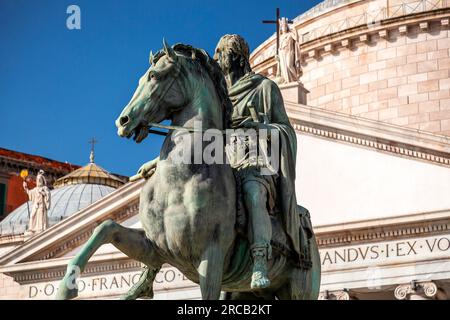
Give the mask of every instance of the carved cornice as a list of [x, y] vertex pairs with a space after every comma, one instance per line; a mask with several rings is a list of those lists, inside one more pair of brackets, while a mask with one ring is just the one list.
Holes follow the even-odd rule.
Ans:
[[[115, 273], [119, 273], [137, 271], [141, 270], [142, 266], [140, 262], [127, 258], [117, 258], [98, 262], [89, 262], [82, 275], [84, 277], [95, 275]], [[22, 284], [60, 280], [65, 275], [66, 269], [66, 265], [60, 265], [53, 267], [36, 269], [21, 271], [5, 272], [9, 275], [13, 277], [16, 282]]]
[[16, 174], [18, 175], [21, 170], [25, 168], [29, 170], [29, 174], [35, 177], [40, 169], [44, 168], [46, 172], [47, 178], [52, 181], [57, 179], [66, 174], [70, 172], [67, 170], [60, 169], [47, 166], [43, 166], [33, 162], [24, 160], [17, 160], [1, 156], [0, 159], [0, 169], [4, 172], [8, 172], [11, 174]]
[[[302, 58], [306, 60], [312, 57], [309, 54], [310, 51], [314, 51], [319, 54], [314, 56], [316, 58], [320, 57], [320, 53], [327, 51], [325, 46], [330, 45], [332, 49], [339, 47], [350, 49], [352, 47], [352, 43], [368, 43], [371, 36], [375, 35], [380, 36], [380, 40], [390, 32], [400, 30], [404, 27], [412, 27], [416, 26], [420, 27], [421, 23], [427, 22], [428, 23], [435, 22], [440, 24], [441, 28], [445, 29], [448, 28], [446, 21], [449, 17], [450, 12], [450, 8], [441, 8], [441, 9], [414, 14], [410, 15], [391, 18], [379, 21], [378, 25], [369, 27], [367, 24], [360, 25], [314, 39], [310, 41], [303, 43], [299, 49], [303, 51]], [[401, 36], [406, 36], [406, 32], [401, 32]]]
[[385, 140], [350, 132], [343, 132], [333, 128], [324, 127], [320, 125], [308, 123], [293, 124], [294, 129], [298, 132], [342, 142], [372, 149], [386, 153], [412, 158], [423, 161], [430, 162], [440, 165], [450, 166], [450, 156], [435, 151], [431, 149], [425, 149], [411, 145], [401, 144], [401, 143]]
[[351, 297], [349, 291], [344, 289], [345, 290], [341, 290], [331, 291], [325, 290], [324, 292], [320, 292], [319, 295], [318, 300], [351, 300]]
[[348, 223], [324, 226], [316, 227], [314, 229], [319, 248], [335, 247], [352, 244], [376, 242], [380, 241], [395, 240], [447, 233], [450, 231], [450, 210], [439, 211], [405, 216], [383, 218], [366, 221]]
[[[94, 225], [90, 225], [90, 227], [83, 231], [65, 239], [64, 242], [60, 243], [53, 249], [49, 251], [40, 252], [23, 260], [25, 261], [42, 260], [46, 260], [54, 258], [60, 257], [70, 251], [86, 242], [92, 234], [94, 230], [101, 222], [98, 222]], [[133, 201], [135, 202], [127, 206], [123, 209], [112, 213], [107, 219], [111, 219], [119, 223], [137, 214], [139, 207], [139, 201]]]
[[[343, 49], [350, 50], [356, 43], [368, 45], [374, 35], [379, 36], [379, 41], [383, 41], [389, 37], [389, 33], [393, 31], [400, 31], [400, 36], [406, 36], [408, 27], [418, 26], [423, 33], [427, 28], [420, 27], [427, 23], [439, 23], [442, 29], [448, 29], [449, 25], [450, 12], [450, 8], [445, 6], [434, 10], [423, 11], [411, 14], [397, 16], [379, 20], [372, 24], [363, 23], [315, 38], [309, 41], [305, 41], [300, 44], [301, 59], [305, 64], [310, 59], [320, 59], [321, 54], [328, 54], [338, 49]], [[273, 35], [254, 50], [251, 55], [250, 60], [253, 68], [256, 73], [264, 73], [265, 70], [276, 65], [277, 63], [274, 57], [274, 53], [255, 64], [254, 61], [268, 50], [272, 50], [276, 40], [275, 34]], [[303, 25], [309, 21], [302, 21], [293, 27], [298, 31], [302, 29]], [[314, 19], [321, 19], [319, 16]]]
[[326, 110], [319, 108], [286, 102], [286, 111], [295, 130], [300, 133], [307, 134], [326, 139], [370, 149], [389, 154], [404, 157], [448, 167], [450, 167], [450, 137], [438, 135], [385, 123], [378, 121], [366, 119], [359, 117]]
[[12, 234], [10, 235], [4, 235], [0, 236], [0, 247], [5, 246], [18, 245], [23, 243], [26, 239], [26, 237], [22, 234], [16, 235]]

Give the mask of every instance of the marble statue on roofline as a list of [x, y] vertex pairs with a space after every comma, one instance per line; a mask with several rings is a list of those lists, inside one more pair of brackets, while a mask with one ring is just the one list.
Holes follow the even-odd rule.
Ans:
[[29, 212], [29, 225], [26, 234], [34, 234], [40, 232], [44, 230], [48, 227], [48, 220], [47, 213], [50, 207], [51, 203], [51, 199], [50, 190], [47, 186], [47, 182], [45, 176], [44, 170], [39, 170], [36, 181], [36, 187], [30, 190], [28, 186], [26, 181], [23, 182], [23, 187], [32, 203], [31, 212]]
[[301, 74], [300, 57], [300, 52], [298, 36], [296, 30], [289, 27], [288, 20], [287, 18], [281, 18], [280, 20], [279, 51], [277, 57], [278, 62], [278, 66], [276, 82], [279, 84], [288, 83], [298, 81]]

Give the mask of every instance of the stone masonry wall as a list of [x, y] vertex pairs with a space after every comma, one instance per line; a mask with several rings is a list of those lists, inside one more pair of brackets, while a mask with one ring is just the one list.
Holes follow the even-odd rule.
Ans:
[[[305, 88], [311, 92], [307, 96], [307, 105], [419, 130], [450, 136], [450, 0], [356, 0], [338, 2], [332, 6], [302, 19], [296, 19], [292, 27], [296, 29], [300, 41], [301, 61], [303, 73], [300, 80]], [[273, 35], [253, 51], [250, 60], [254, 71], [272, 78], [276, 75], [277, 63], [274, 57], [276, 39]]]
[[21, 299], [21, 287], [19, 283], [14, 282], [13, 278], [1, 273], [0, 274], [0, 300], [10, 300]]
[[356, 41], [348, 47], [341, 47], [326, 54], [322, 53], [320, 57], [305, 60], [301, 80], [310, 93], [308, 97], [308, 105], [382, 121], [436, 133], [450, 135], [450, 31], [439, 22], [428, 23], [427, 30], [421, 30], [419, 25], [408, 27], [406, 33], [401, 34], [399, 30], [389, 32], [385, 39], [377, 35], [371, 35], [367, 42]]

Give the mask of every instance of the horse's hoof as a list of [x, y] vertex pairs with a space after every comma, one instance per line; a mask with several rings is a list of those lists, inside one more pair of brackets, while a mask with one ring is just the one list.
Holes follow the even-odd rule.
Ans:
[[78, 295], [78, 290], [76, 289], [67, 289], [63, 290], [58, 290], [57, 294], [55, 298], [57, 300], [68, 300], [76, 298]]
[[270, 281], [267, 276], [262, 275], [260, 272], [257, 272], [253, 274], [251, 284], [251, 289], [262, 289], [266, 288], [270, 286]]
[[57, 300], [68, 300], [76, 298], [78, 295], [78, 289], [76, 288], [69, 289], [66, 285], [66, 283], [63, 278], [63, 281], [61, 281], [61, 282], [56, 295], [55, 298]]

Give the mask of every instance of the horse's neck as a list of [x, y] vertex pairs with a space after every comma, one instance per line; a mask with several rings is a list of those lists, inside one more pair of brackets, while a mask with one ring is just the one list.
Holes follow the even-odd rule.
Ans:
[[213, 129], [223, 129], [223, 115], [220, 101], [214, 87], [210, 81], [199, 81], [199, 83], [192, 88], [192, 96], [189, 103], [181, 110], [173, 115], [172, 120], [173, 125], [182, 127], [191, 128], [195, 125], [201, 123], [202, 130]]
[[[216, 129], [223, 130], [223, 119], [224, 115], [220, 104], [221, 103], [213, 85], [205, 81], [206, 83], [189, 88], [192, 95], [189, 103], [179, 111], [172, 115], [172, 125], [187, 128], [200, 129], [204, 131], [210, 129]], [[183, 155], [189, 149], [192, 158], [190, 164], [195, 164], [198, 156], [199, 146], [201, 152], [210, 143], [206, 141], [203, 141], [203, 137], [202, 133], [194, 133], [191, 131], [184, 132], [179, 136], [189, 135], [191, 139], [174, 138], [174, 134], [176, 137], [181, 130], [175, 130], [170, 133], [165, 140], [160, 155], [160, 159], [166, 159], [175, 157], [182, 150]]]

